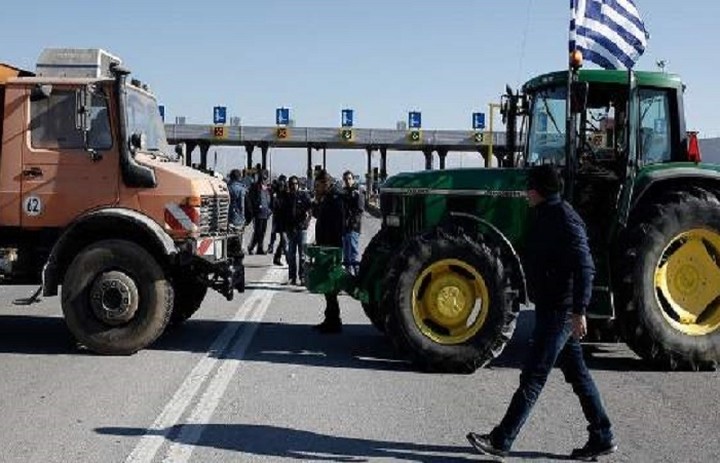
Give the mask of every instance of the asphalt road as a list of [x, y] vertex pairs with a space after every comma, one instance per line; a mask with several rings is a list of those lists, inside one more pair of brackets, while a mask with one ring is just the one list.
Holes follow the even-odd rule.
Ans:
[[[486, 431], [501, 418], [518, 380], [518, 370], [533, 314], [525, 309], [513, 340], [499, 359], [472, 375], [422, 374], [394, 354], [389, 342], [369, 325], [358, 302], [340, 297], [345, 329], [342, 335], [322, 336], [310, 330], [321, 318], [323, 298], [283, 284], [287, 277], [285, 267], [272, 267], [270, 256], [251, 256], [247, 258], [248, 292], [229, 303], [213, 292], [195, 317], [182, 327], [170, 330], [151, 348], [129, 357], [102, 357], [78, 350], [64, 327], [58, 297], [31, 307], [12, 307], [10, 300], [30, 293], [33, 288], [2, 288], [0, 311], [0, 462], [117, 462], [392, 461], [445, 462], [485, 461], [464, 441], [467, 431]], [[720, 462], [720, 373], [668, 373], [644, 369], [642, 363], [622, 344], [587, 345], [589, 361], [615, 427], [620, 446], [619, 454], [602, 461], [643, 462]], [[585, 442], [584, 424], [578, 403], [559, 371], [554, 372], [508, 461], [553, 461], [566, 459], [570, 449]], [[366, 242], [379, 224], [371, 218], [366, 223], [362, 240]]]

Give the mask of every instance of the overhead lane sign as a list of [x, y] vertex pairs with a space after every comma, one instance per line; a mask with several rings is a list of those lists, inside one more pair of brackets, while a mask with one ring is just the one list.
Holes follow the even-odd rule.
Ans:
[[227, 113], [227, 108], [224, 106], [215, 106], [213, 109], [213, 123], [216, 124], [225, 124], [227, 119], [226, 117]]
[[420, 129], [422, 124], [421, 123], [421, 114], [420, 112], [412, 111], [414, 112], [409, 112], [408, 117], [408, 125], [410, 129]]
[[354, 111], [351, 109], [343, 109], [341, 112], [341, 126], [344, 127], [353, 127], [354, 123]]
[[290, 119], [290, 112], [289, 108], [281, 108], [276, 108], [276, 125], [281, 126], [288, 126]]
[[476, 112], [472, 114], [473, 129], [478, 130], [484, 130], [486, 125], [485, 124], [485, 113], [481, 112]]

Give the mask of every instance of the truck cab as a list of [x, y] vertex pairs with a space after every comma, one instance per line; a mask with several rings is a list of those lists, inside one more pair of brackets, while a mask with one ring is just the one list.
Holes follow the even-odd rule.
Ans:
[[[230, 299], [236, 290], [245, 289], [238, 235], [228, 230], [229, 193], [224, 181], [183, 166], [167, 142], [156, 98], [145, 84], [129, 76], [120, 59], [100, 49], [46, 49], [38, 60], [36, 72], [24, 71], [8, 65], [0, 65], [0, 132], [3, 138], [0, 147], [0, 253], [3, 284], [40, 284], [42, 296], [54, 296], [62, 285], [63, 309], [69, 327], [81, 344], [103, 353], [130, 353], [144, 347], [161, 334], [167, 323], [184, 321], [198, 309], [208, 288], [216, 289]], [[144, 281], [137, 274], [151, 270], [153, 282]]]

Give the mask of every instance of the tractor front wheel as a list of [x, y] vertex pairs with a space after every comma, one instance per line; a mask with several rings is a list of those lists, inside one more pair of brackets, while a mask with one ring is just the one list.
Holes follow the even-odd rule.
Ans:
[[471, 373], [499, 355], [514, 331], [519, 306], [517, 298], [508, 288], [506, 275], [498, 253], [458, 232], [448, 232], [438, 229], [412, 239], [394, 260], [384, 283], [383, 305], [389, 308], [386, 331], [398, 348], [409, 354], [412, 360], [424, 370], [457, 373]]

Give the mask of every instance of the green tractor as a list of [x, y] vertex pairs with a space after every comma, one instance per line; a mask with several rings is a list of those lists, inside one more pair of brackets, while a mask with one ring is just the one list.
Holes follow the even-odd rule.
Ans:
[[[308, 288], [315, 293], [343, 289], [361, 301], [369, 320], [422, 368], [432, 371], [471, 373], [499, 355], [514, 331], [520, 305], [529, 302], [521, 257], [528, 213], [525, 186], [527, 167], [548, 162], [561, 169], [565, 179], [565, 196], [585, 219], [596, 268], [592, 305], [587, 312], [591, 325], [599, 331], [616, 332], [642, 359], [664, 369], [713, 369], [720, 360], [720, 166], [701, 163], [696, 134], [686, 131], [681, 78], [667, 73], [590, 70], [545, 74], [527, 82], [518, 94], [508, 89], [502, 104], [509, 135], [517, 133], [523, 149], [516, 149], [516, 137], [510, 136], [500, 159], [501, 168], [447, 170], [404, 173], [389, 178], [380, 191], [383, 226], [364, 252], [358, 278], [349, 277], [341, 269], [338, 249], [311, 248]], [[612, 330], [600, 330], [611, 322]]]

